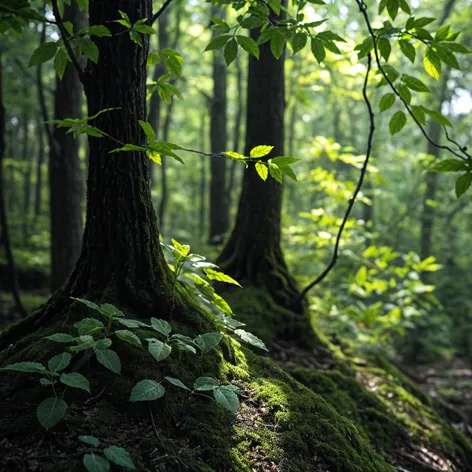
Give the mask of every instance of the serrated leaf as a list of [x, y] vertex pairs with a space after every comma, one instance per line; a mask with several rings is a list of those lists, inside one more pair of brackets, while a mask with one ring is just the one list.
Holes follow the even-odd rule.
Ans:
[[127, 450], [121, 447], [115, 446], [111, 446], [104, 449], [104, 454], [107, 459], [112, 462], [119, 466], [134, 470], [136, 469], [131, 457]]
[[111, 346], [112, 342], [112, 340], [108, 338], [104, 338], [97, 341], [95, 343], [93, 347], [94, 350], [102, 350], [107, 349]]
[[88, 300], [83, 299], [79, 298], [71, 297], [73, 299], [80, 302], [80, 303], [84, 304], [90, 308], [91, 308], [99, 312], [100, 312], [100, 307], [96, 304]]
[[409, 41], [405, 40], [399, 40], [399, 43], [401, 50], [405, 56], [406, 57], [413, 63], [415, 62], [416, 54], [416, 50], [412, 44]]
[[114, 334], [120, 339], [128, 343], [133, 345], [142, 346], [142, 345], [141, 341], [137, 335], [128, 330], [116, 330]]
[[259, 47], [255, 41], [249, 37], [241, 35], [236, 35], [237, 40], [240, 46], [247, 52], [253, 56], [259, 59]]
[[424, 67], [427, 73], [431, 76], [437, 80], [440, 76], [441, 72], [441, 62], [439, 57], [430, 47], [426, 53], [424, 57]]
[[292, 168], [288, 165], [284, 165], [278, 164], [278, 166], [282, 173], [287, 176], [296, 181], [297, 181], [297, 178], [295, 173]]
[[214, 397], [217, 403], [221, 405], [226, 409], [235, 414], [237, 413], [240, 407], [239, 400], [235, 392], [231, 389], [225, 386], [221, 386], [214, 389], [213, 392]]
[[217, 271], [211, 268], [204, 268], [204, 272], [207, 277], [211, 280], [215, 280], [221, 282], [227, 283], [235, 285], [242, 287], [237, 281], [228, 275], [223, 273], [224, 272]]
[[232, 35], [221, 35], [212, 39], [207, 46], [206, 45], [205, 51], [211, 50], [218, 49], [226, 45], [228, 41], [232, 39]]
[[149, 325], [143, 322], [137, 320], [127, 319], [118, 319], [117, 321], [124, 326], [128, 328], [151, 327]]
[[72, 358], [71, 354], [67, 353], [60, 353], [49, 360], [48, 363], [49, 370], [53, 373], [55, 373], [65, 369], [69, 365]]
[[408, 104], [412, 103], [411, 102], [411, 98], [412, 98], [410, 90], [407, 86], [403, 84], [399, 84], [397, 87], [398, 92], [402, 100], [403, 100]]
[[440, 161], [433, 165], [429, 170], [431, 172], [458, 172], [467, 170], [467, 166], [465, 162], [461, 160], [457, 159], [446, 159], [441, 161]]
[[405, 0], [399, 0], [399, 5], [402, 10], [406, 13], [410, 15], [411, 13], [411, 9], [407, 1]]
[[139, 125], [140, 125], [149, 141], [155, 141], [157, 138], [155, 133], [151, 125], [147, 122], [140, 120], [138, 120]]
[[276, 59], [279, 59], [283, 53], [284, 48], [285, 44], [285, 38], [283, 34], [277, 29], [273, 29], [274, 32], [270, 42], [270, 45], [271, 51], [273, 55]]
[[98, 362], [100, 363], [109, 370], [119, 375], [121, 371], [121, 363], [119, 357], [115, 351], [108, 349], [103, 350], [97, 350], [95, 353]]
[[388, 93], [384, 95], [383, 95], [379, 103], [379, 108], [381, 112], [382, 112], [392, 107], [395, 102], [395, 94], [393, 93]]
[[427, 124], [426, 123], [425, 113], [424, 112], [422, 107], [420, 106], [412, 106], [411, 109], [414, 117], [423, 125]]
[[67, 343], [74, 342], [74, 337], [68, 334], [62, 333], [55, 333], [55, 334], [45, 337], [45, 339], [61, 343]]
[[130, 397], [130, 401], [134, 402], [139, 401], [152, 401], [161, 398], [165, 393], [165, 388], [160, 384], [153, 380], [149, 379], [145, 379], [137, 383], [133, 388]]
[[402, 75], [402, 82], [409, 88], [414, 91], [421, 92], [430, 93], [430, 89], [420, 80], [414, 77], [407, 75]]
[[460, 70], [460, 66], [458, 61], [454, 54], [448, 50], [441, 48], [437, 48], [437, 53], [442, 62], [455, 69]]
[[256, 171], [261, 178], [262, 180], [266, 181], [268, 176], [268, 166], [260, 162], [256, 162], [255, 167]]
[[389, 127], [391, 135], [393, 135], [399, 132], [403, 128], [406, 123], [407, 119], [405, 114], [401, 111], [397, 111], [392, 117], [389, 123]]
[[458, 198], [467, 191], [471, 184], [472, 178], [470, 173], [466, 173], [462, 175], [456, 180], [455, 189], [456, 194], [457, 198]]
[[41, 402], [37, 409], [37, 417], [40, 424], [47, 430], [51, 428], [57, 424], [62, 418], [64, 418], [67, 407], [67, 405], [64, 400], [56, 397], [50, 397]]
[[391, 53], [391, 45], [389, 40], [385, 38], [379, 38], [377, 41], [377, 46], [381, 55], [385, 60], [387, 62], [389, 58]]
[[432, 118], [433, 120], [442, 125], [452, 127], [452, 125], [450, 121], [443, 115], [435, 110], [427, 109], [426, 107], [422, 107], [422, 110]]
[[[151, 325], [154, 330], [164, 335], [164, 336], [168, 336], [172, 331], [172, 327], [171, 326], [167, 321], [159, 319], [153, 317], [152, 319], [151, 317]], [[174, 246], [175, 248], [175, 241], [173, 241]]]
[[60, 48], [55, 56], [54, 61], [54, 68], [58, 77], [62, 80], [65, 71], [68, 64], [68, 61], [69, 57], [67, 53], [61, 48]]
[[113, 305], [108, 303], [105, 303], [100, 305], [100, 312], [104, 315], [108, 317], [117, 318], [121, 318], [125, 316], [123, 312]]
[[295, 158], [288, 156], [277, 156], [279, 157], [272, 158], [271, 161], [273, 163], [280, 167], [281, 166], [288, 165], [292, 164], [301, 160], [302, 159]]
[[97, 447], [100, 445], [100, 440], [97, 438], [93, 436], [81, 435], [83, 436], [78, 436], [78, 438], [77, 439], [84, 443]]
[[216, 332], [209, 333], [205, 333], [196, 337], [194, 341], [197, 346], [201, 349], [202, 353], [206, 353], [217, 347], [223, 337], [222, 333]]
[[182, 381], [176, 378], [166, 376], [165, 379], [173, 385], [186, 390], [191, 391]]
[[238, 45], [236, 40], [235, 39], [231, 39], [231, 40], [227, 42], [224, 48], [223, 55], [225, 61], [227, 65], [228, 66], [236, 59], [238, 51]]
[[270, 162], [269, 165], [269, 173], [274, 180], [275, 180], [281, 184], [282, 184], [282, 173], [278, 166], [277, 165]]
[[36, 49], [33, 53], [31, 57], [29, 62], [28, 67], [30, 67], [34, 65], [38, 65], [52, 59], [56, 53], [58, 46], [58, 42], [46, 42]]
[[387, 0], [386, 6], [388, 14], [392, 19], [394, 21], [398, 13], [399, 8], [399, 4], [398, 0]]
[[83, 458], [83, 464], [88, 472], [108, 472], [110, 469], [110, 465], [109, 461], [105, 458], [98, 454], [91, 453], [89, 454], [85, 454]]
[[216, 379], [208, 377], [200, 377], [195, 380], [194, 385], [194, 389], [198, 391], [210, 391], [218, 387], [218, 382]]
[[263, 157], [267, 155], [271, 152], [274, 147], [275, 146], [265, 145], [261, 145], [254, 147], [250, 152], [250, 157], [253, 158], [258, 158]]
[[311, 50], [313, 55], [317, 61], [319, 63], [320, 63], [325, 59], [326, 55], [325, 47], [324, 46], [322, 42], [316, 37], [315, 37], [311, 39]]
[[307, 41], [307, 37], [306, 33], [302, 32], [297, 32], [294, 36], [292, 40], [292, 46], [294, 54], [295, 54], [301, 50], [306, 46]]
[[63, 372], [60, 377], [60, 381], [64, 384], [71, 387], [81, 389], [86, 391], [90, 394], [90, 384], [87, 378], [81, 374], [76, 372], [72, 372], [67, 374]]
[[100, 331], [104, 329], [104, 325], [101, 321], [94, 318], [86, 318], [74, 324], [74, 326], [78, 331], [80, 335], [85, 335], [96, 332]]
[[149, 341], [148, 350], [150, 353], [158, 362], [163, 360], [167, 358], [171, 353], [172, 347], [165, 343], [157, 339], [153, 338], [147, 338], [148, 343]]
[[256, 336], [244, 330], [238, 329], [237, 328], [234, 332], [241, 340], [253, 346], [257, 347], [266, 351], [268, 351], [263, 341]]
[[46, 373], [47, 369], [40, 363], [32, 362], [19, 362], [21, 363], [16, 363], [8, 365], [0, 369], [1, 370], [15, 371], [19, 372], [36, 373]]
[[99, 56], [99, 52], [98, 48], [95, 43], [91, 40], [87, 38], [81, 38], [79, 41], [79, 46], [81, 49], [84, 55], [86, 55], [92, 62], [97, 63], [98, 61]]

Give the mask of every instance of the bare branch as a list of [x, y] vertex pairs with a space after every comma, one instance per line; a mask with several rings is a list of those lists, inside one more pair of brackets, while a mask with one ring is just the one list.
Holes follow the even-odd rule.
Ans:
[[157, 20], [164, 12], [170, 4], [173, 1], [171, 0], [166, 0], [162, 7], [153, 15], [151, 21], [151, 25], [155, 23]]

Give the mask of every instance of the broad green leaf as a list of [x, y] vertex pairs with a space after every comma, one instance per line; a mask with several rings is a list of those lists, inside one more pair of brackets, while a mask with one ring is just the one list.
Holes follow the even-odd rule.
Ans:
[[397, 87], [398, 92], [400, 96], [406, 103], [410, 104], [411, 102], [411, 98], [412, 98], [410, 90], [406, 85], [402, 84], [398, 84]]
[[217, 403], [221, 405], [226, 409], [235, 414], [237, 413], [240, 407], [239, 400], [235, 392], [231, 389], [226, 386], [221, 386], [214, 389], [213, 392], [214, 397]]
[[397, 0], [387, 0], [386, 5], [387, 11], [392, 20], [396, 20], [395, 19], [398, 13], [399, 7], [399, 1]]
[[186, 390], [191, 391], [182, 381], [176, 378], [165, 376], [167, 377], [164, 377], [166, 380], [175, 386], [179, 387]]
[[393, 93], [388, 93], [384, 95], [383, 95], [379, 103], [379, 108], [381, 112], [382, 112], [392, 107], [395, 102], [395, 94]]
[[65, 415], [67, 405], [64, 400], [56, 397], [50, 397], [41, 402], [37, 409], [37, 417], [40, 424], [47, 430], [51, 428], [57, 424]]
[[[151, 318], [151, 325], [154, 330], [164, 335], [164, 336], [168, 336], [172, 331], [172, 327], [171, 326], [167, 321], [161, 319], [153, 318], [155, 317]], [[173, 241], [174, 246], [175, 248], [175, 241]], [[190, 249], [188, 246], [187, 247]]]
[[409, 41], [405, 40], [400, 40], [399, 43], [401, 50], [406, 57], [413, 63], [415, 62], [416, 55], [416, 51], [414, 47]]
[[122, 318], [122, 319], [117, 320], [119, 323], [128, 328], [134, 328], [145, 327], [149, 327], [149, 325], [143, 322], [137, 320], [127, 319]]
[[274, 178], [277, 182], [282, 183], [282, 173], [278, 166], [277, 165], [270, 162], [269, 165], [269, 172], [272, 178]]
[[72, 372], [67, 374], [63, 372], [60, 377], [60, 381], [64, 384], [74, 388], [82, 389], [90, 393], [90, 384], [87, 378], [81, 374], [76, 372]]
[[93, 347], [94, 350], [102, 350], [107, 349], [111, 346], [112, 342], [112, 340], [108, 338], [97, 340]]
[[[94, 347], [95, 343], [95, 341], [92, 336], [81, 336], [78, 341], [79, 343], [78, 345], [70, 346], [69, 349], [74, 352], [78, 352], [86, 350]], [[85, 341], [80, 340], [80, 338], [91, 338]]]
[[448, 119], [443, 115], [435, 110], [427, 109], [426, 107], [422, 107], [422, 110], [427, 114], [435, 121], [440, 124], [445, 126], [452, 127], [452, 125]]
[[301, 159], [294, 158], [289, 156], [277, 156], [279, 157], [272, 158], [270, 162], [274, 163], [275, 164], [280, 167], [281, 166], [288, 165], [292, 164], [301, 160]]
[[162, 165], [162, 161], [161, 154], [149, 147], [146, 149], [146, 153], [147, 157], [157, 164], [160, 165]]
[[420, 80], [414, 77], [407, 75], [402, 75], [401, 81], [409, 88], [414, 91], [421, 92], [430, 93], [430, 89]]
[[273, 55], [276, 59], [280, 58], [283, 52], [285, 44], [285, 38], [283, 34], [277, 29], [275, 29], [270, 44], [271, 51]]
[[140, 146], [128, 143], [129, 144], [126, 144], [120, 148], [117, 148], [109, 152], [111, 154], [116, 152], [125, 151], [133, 151], [144, 152], [146, 151], [146, 147], [144, 146]]
[[263, 341], [256, 336], [244, 330], [238, 329], [237, 328], [234, 332], [237, 336], [241, 338], [241, 340], [249, 344], [264, 350], [268, 351]]
[[120, 318], [125, 316], [124, 313], [115, 306], [111, 304], [107, 303], [100, 305], [100, 312], [104, 315], [108, 317], [116, 318]]
[[450, 30], [450, 25], [445, 25], [438, 29], [436, 33], [435, 32], [434, 40], [438, 42], [443, 41], [447, 38]]
[[142, 345], [141, 341], [137, 335], [128, 330], [116, 330], [114, 334], [120, 339], [128, 343], [133, 345], [142, 346]]
[[77, 35], [82, 35], [87, 34], [99, 37], [112, 37], [111, 33], [109, 29], [103, 25], [96, 25], [92, 26], [80, 29], [77, 33]]
[[211, 280], [215, 280], [221, 282], [237, 285], [237, 286], [242, 287], [236, 280], [220, 271], [217, 271], [211, 268], [205, 268], [204, 271], [205, 275]]
[[51, 59], [56, 53], [58, 46], [58, 42], [46, 42], [36, 49], [33, 53], [30, 59], [28, 66], [29, 67], [43, 63]]
[[160, 384], [153, 380], [149, 379], [145, 379], [137, 383], [133, 388], [130, 397], [130, 401], [134, 402], [139, 401], [152, 401], [161, 398], [165, 392], [165, 388]]
[[72, 358], [71, 354], [67, 353], [62, 353], [55, 356], [48, 361], [48, 366], [50, 371], [53, 373], [59, 372], [65, 369], [69, 365]]
[[261, 145], [254, 147], [250, 152], [250, 157], [253, 158], [258, 158], [263, 157], [267, 155], [271, 152], [274, 147], [275, 146], [265, 145]]
[[223, 153], [232, 159], [239, 160], [245, 160], [246, 158], [247, 157], [243, 155], [235, 152], [234, 152], [231, 151]]
[[307, 42], [307, 37], [306, 33], [302, 32], [297, 32], [294, 36], [292, 40], [292, 46], [294, 54], [295, 54], [305, 47]]
[[325, 59], [326, 53], [325, 49], [322, 42], [316, 37], [311, 38], [311, 50], [313, 55], [317, 61], [319, 63], [320, 63]]
[[97, 438], [93, 436], [81, 435], [83, 436], [78, 436], [78, 440], [84, 443], [97, 447], [100, 445], [100, 440]]
[[412, 106], [411, 109], [414, 116], [422, 125], [425, 125], [426, 123], [426, 119], [425, 114], [422, 107], [420, 106]]
[[435, 79], [439, 79], [441, 72], [441, 62], [439, 57], [436, 52], [435, 52], [429, 47], [424, 57], [424, 67], [427, 73]]
[[255, 41], [249, 37], [241, 35], [236, 35], [237, 40], [240, 46], [247, 52], [253, 56], [257, 58], [259, 58], [259, 47]]
[[406, 123], [407, 119], [405, 114], [401, 111], [397, 111], [392, 117], [389, 123], [389, 125], [390, 133], [393, 135], [399, 132], [403, 128]]
[[98, 332], [104, 329], [104, 325], [101, 321], [94, 318], [86, 318], [74, 324], [74, 326], [78, 331], [80, 335], [86, 335], [92, 333]]
[[289, 165], [284, 165], [278, 164], [278, 166], [282, 173], [287, 176], [296, 181], [297, 181], [297, 179], [296, 175], [293, 170]]
[[182, 340], [177, 339], [176, 342], [176, 346], [180, 349], [184, 351], [191, 352], [194, 354], [196, 354], [196, 349], [192, 345], [181, 341]]
[[211, 50], [218, 49], [226, 45], [228, 41], [230, 41], [233, 37], [230, 35], [221, 35], [212, 39], [207, 46], [206, 45], [205, 51]]
[[68, 334], [62, 333], [56, 333], [54, 334], [46, 337], [46, 339], [57, 342], [62, 343], [67, 343], [74, 342], [74, 337]]
[[[71, 297], [71, 298], [84, 304], [90, 308], [91, 308], [99, 312], [100, 312], [100, 307], [96, 304], [88, 300], [83, 299], [79, 298]], [[96, 116], [92, 117], [95, 118]], [[91, 116], [90, 118], [92, 118]]]
[[80, 48], [84, 55], [86, 55], [89, 59], [95, 63], [99, 62], [98, 61], [99, 56], [99, 52], [98, 48], [95, 43], [91, 40], [87, 38], [80, 38], [78, 43]]
[[212, 390], [217, 387], [218, 387], [218, 382], [216, 379], [208, 377], [200, 377], [195, 380], [194, 385], [194, 389], [198, 391], [208, 391]]
[[182, 72], [183, 58], [177, 52], [167, 48], [160, 50], [160, 54], [163, 60], [165, 65], [173, 77], [180, 78]]
[[134, 470], [136, 469], [131, 457], [127, 450], [121, 447], [115, 446], [106, 447], [103, 452], [105, 456], [109, 461], [114, 463], [119, 466]]
[[458, 198], [467, 191], [471, 184], [472, 178], [470, 173], [466, 173], [462, 175], [456, 180], [455, 189], [456, 194], [457, 198]]
[[411, 9], [407, 1], [408, 0], [399, 0], [399, 5], [402, 10], [409, 15], [411, 14]]
[[212, 332], [208, 333], [205, 333], [196, 337], [194, 341], [197, 346], [201, 349], [202, 353], [206, 353], [217, 347], [223, 337], [223, 334], [216, 332]]
[[388, 61], [389, 58], [391, 53], [391, 46], [390, 41], [386, 38], [379, 38], [377, 41], [377, 45], [381, 56], [386, 60], [384, 61]]
[[119, 375], [121, 371], [121, 363], [119, 358], [116, 352], [112, 350], [108, 349], [98, 350], [95, 353], [98, 362], [100, 363], [109, 370]]
[[36, 373], [45, 373], [48, 371], [42, 364], [34, 362], [19, 362], [21, 363], [16, 363], [8, 365], [0, 369], [1, 370], [15, 371], [19, 372]]
[[467, 170], [467, 166], [465, 162], [461, 160], [457, 159], [446, 159], [438, 162], [429, 169], [430, 172], [458, 172]]
[[158, 362], [163, 360], [167, 358], [171, 353], [172, 347], [165, 343], [157, 339], [153, 338], [148, 338], [147, 341], [149, 342], [148, 349], [150, 353]]
[[66, 51], [62, 48], [60, 48], [55, 56], [54, 61], [54, 68], [59, 79], [62, 79], [67, 66], [69, 61], [69, 57]]
[[238, 53], [238, 45], [236, 40], [235, 39], [231, 39], [231, 40], [227, 42], [224, 48], [223, 55], [225, 61], [228, 67], [236, 58]]
[[268, 166], [260, 162], [256, 162], [255, 167], [256, 170], [258, 174], [261, 178], [262, 180], [266, 181], [268, 176]]
[[40, 384], [44, 386], [48, 386], [52, 384], [52, 382], [48, 379], [43, 377], [43, 378], [40, 379]]
[[155, 133], [151, 125], [145, 121], [139, 120], [138, 121], [140, 125], [147, 137], [149, 141], [155, 141], [157, 138]]
[[85, 454], [83, 458], [83, 464], [88, 472], [108, 472], [110, 469], [110, 464], [108, 460], [98, 454], [91, 453], [89, 454]]
[[442, 48], [438, 48], [437, 50], [437, 54], [443, 63], [455, 69], [460, 70], [460, 65], [457, 59], [453, 53], [446, 49]]
[[160, 62], [161, 59], [159, 54], [157, 52], [153, 52], [149, 54], [147, 60], [147, 66], [153, 65]]

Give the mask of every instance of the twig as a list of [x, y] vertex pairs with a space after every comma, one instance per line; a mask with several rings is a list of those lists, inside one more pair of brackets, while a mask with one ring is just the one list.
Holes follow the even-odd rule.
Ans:
[[151, 21], [151, 25], [155, 23], [155, 22], [164, 12], [170, 4], [173, 1], [171, 0], [166, 0], [164, 4], [162, 6], [152, 17]]
[[51, 1], [53, 13], [60, 31], [63, 42], [69, 55], [73, 65], [77, 72], [80, 81], [84, 84], [84, 73], [75, 55], [69, 40], [67, 32], [63, 23], [62, 18], [59, 11], [57, 0], [53, 0]]
[[150, 415], [153, 428], [157, 439], [160, 439], [155, 422], [154, 418], [150, 404], [148, 404], [149, 408]]
[[417, 125], [422, 133], [429, 143], [436, 147], [436, 148], [446, 150], [462, 160], [468, 160], [472, 159], [472, 156], [467, 153], [465, 149], [447, 137], [448, 140], [457, 146], [462, 154], [455, 151], [449, 146], [440, 144], [431, 139], [426, 130], [414, 114], [410, 106], [401, 96], [397, 89], [384, 70], [381, 64], [377, 44], [377, 38], [370, 21], [367, 11], [367, 7], [363, 0], [355, 0], [363, 16], [370, 35], [372, 39], [374, 52], [376, 63], [380, 71], [394, 93], [401, 101], [410, 115]]
[[338, 260], [340, 243], [344, 228], [348, 220], [356, 199], [362, 187], [371, 154], [375, 129], [375, 118], [371, 104], [367, 94], [367, 90], [372, 61], [372, 57], [370, 53], [368, 55], [368, 61], [362, 93], [368, 112], [370, 123], [366, 154], [364, 162], [356, 188], [350, 200], [345, 214], [338, 231], [332, 257], [330, 262], [323, 272], [312, 282], [306, 287], [302, 291], [295, 302], [300, 302], [312, 288], [321, 282], [329, 273], [333, 268]]

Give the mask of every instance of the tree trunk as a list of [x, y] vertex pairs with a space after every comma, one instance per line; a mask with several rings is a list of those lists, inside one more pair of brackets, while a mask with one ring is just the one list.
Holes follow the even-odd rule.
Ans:
[[[227, 67], [222, 56], [222, 52], [216, 49], [213, 53], [213, 95], [210, 107], [210, 134], [211, 152], [217, 154], [225, 151], [227, 146]], [[209, 244], [216, 245], [221, 243], [229, 226], [229, 212], [228, 200], [226, 190], [226, 168], [227, 160], [220, 156], [211, 158], [210, 195], [210, 211], [209, 220], [210, 224], [209, 235]], [[217, 17], [222, 17], [222, 7], [213, 7], [212, 12], [212, 16]]]
[[44, 139], [44, 133], [43, 126], [41, 122], [41, 115], [38, 115], [37, 124], [38, 152], [37, 162], [36, 166], [36, 178], [34, 215], [34, 226], [36, 226], [38, 220], [41, 214], [42, 200], [42, 189], [43, 177], [42, 168], [44, 161], [45, 152], [44, 151], [45, 144]]
[[[201, 161], [201, 167], [200, 190], [199, 221], [199, 231], [200, 241], [201, 239], [203, 242], [205, 231], [206, 199], [207, 195], [206, 191], [207, 185], [207, 178], [206, 174], [207, 164], [207, 159]], [[201, 113], [200, 126], [200, 134], [201, 148], [203, 151], [205, 147], [205, 143], [206, 117], [205, 112]]]
[[[264, 183], [251, 164], [244, 174], [242, 191], [235, 226], [229, 240], [218, 259], [219, 264], [223, 270], [238, 280], [267, 290], [275, 301], [281, 306], [300, 313], [303, 312], [302, 304], [296, 302], [299, 292], [293, 279], [289, 273], [281, 249], [281, 220], [282, 186], [271, 177]], [[255, 145], [272, 144], [274, 148], [269, 157], [282, 155], [284, 150], [284, 110], [285, 106], [284, 87], [284, 62], [283, 57], [276, 61], [272, 54], [268, 42], [260, 47], [260, 59], [249, 58], [247, 106], [246, 143], [245, 151], [246, 156]], [[251, 36], [256, 41], [259, 34], [257, 30], [251, 30]]]
[[[82, 209], [83, 186], [79, 155], [79, 141], [67, 133], [67, 129], [55, 127], [54, 136], [55, 145], [50, 148], [49, 173], [50, 207], [51, 227], [51, 287], [53, 291], [58, 289], [65, 281], [70, 274], [80, 253], [83, 226]], [[56, 79], [56, 85], [54, 119], [79, 118], [82, 114], [82, 88], [77, 73], [69, 62], [62, 80]], [[78, 28], [83, 27], [84, 17], [80, 11], [77, 2], [72, 2], [71, 6], [65, 6], [63, 20], [72, 22]]]
[[[29, 216], [29, 212], [31, 200], [31, 177], [33, 166], [33, 160], [31, 154], [32, 148], [28, 145], [30, 144], [29, 133], [29, 116], [27, 107], [30, 105], [27, 103], [23, 111], [22, 124], [23, 131], [22, 132], [22, 163], [24, 167], [23, 172], [23, 197], [22, 220], [22, 243], [25, 248], [28, 244], [29, 234], [29, 227], [30, 221]], [[24, 91], [24, 97], [28, 102], [29, 95], [27, 87]]]

